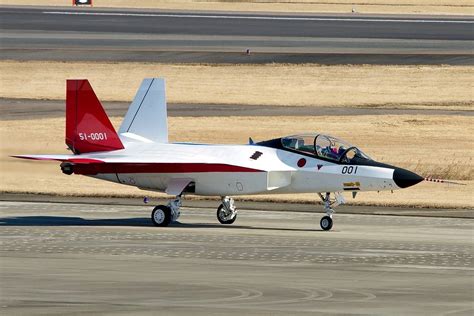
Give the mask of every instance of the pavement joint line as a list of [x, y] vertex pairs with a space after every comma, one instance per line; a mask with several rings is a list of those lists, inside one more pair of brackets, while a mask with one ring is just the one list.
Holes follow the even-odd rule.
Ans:
[[474, 24], [474, 21], [470, 20], [448, 20], [414, 19], [384, 19], [362, 18], [336, 18], [314, 17], [291, 17], [269, 16], [255, 16], [233, 15], [207, 15], [185, 14], [172, 14], [150, 13], [135, 13], [91, 12], [56, 11], [43, 11], [42, 14], [67, 15], [80, 15], [103, 16], [121, 16], [144, 17], [154, 17], [177, 18], [191, 18], [214, 19], [233, 19], [256, 20], [275, 20], [298, 21], [335, 21], [366, 22], [407, 23], [442, 23], [465, 24]]

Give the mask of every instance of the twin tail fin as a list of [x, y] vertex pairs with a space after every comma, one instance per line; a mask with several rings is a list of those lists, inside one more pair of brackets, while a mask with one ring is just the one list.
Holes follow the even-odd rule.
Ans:
[[66, 105], [66, 130], [65, 141], [67, 146], [71, 149], [74, 154], [80, 154], [92, 152], [102, 152], [123, 149], [124, 147], [119, 137], [92, 88], [88, 80], [67, 80]]
[[[124, 146], [118, 134], [115, 130], [90, 84], [88, 80], [67, 80], [66, 105], [66, 145], [76, 154], [110, 151], [123, 149]], [[167, 110], [164, 79], [158, 78], [146, 78], [142, 83], [136, 94], [135, 98], [130, 106], [119, 130], [120, 134], [129, 140], [138, 139], [142, 141], [162, 143], [168, 142]]]

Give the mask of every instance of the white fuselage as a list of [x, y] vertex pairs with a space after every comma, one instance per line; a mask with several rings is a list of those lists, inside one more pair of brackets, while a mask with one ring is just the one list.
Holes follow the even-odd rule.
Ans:
[[[125, 149], [112, 152], [81, 155], [82, 158], [100, 159], [106, 163], [119, 166], [125, 162], [129, 167], [131, 162], [136, 163], [133, 168], [121, 167], [113, 172], [101, 172], [90, 176], [147, 190], [165, 191], [172, 179], [190, 179], [195, 183], [193, 194], [207, 196], [221, 196], [259, 194], [328, 192], [353, 191], [377, 191], [399, 189], [392, 178], [394, 169], [385, 167], [340, 165], [305, 155], [257, 145], [215, 145], [172, 143], [162, 144], [137, 142], [127, 144]], [[262, 153], [255, 159], [255, 152]], [[147, 166], [142, 170], [140, 166]]]

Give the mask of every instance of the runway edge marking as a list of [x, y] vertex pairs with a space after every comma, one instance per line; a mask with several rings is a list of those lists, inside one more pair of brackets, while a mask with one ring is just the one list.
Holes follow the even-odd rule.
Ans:
[[142, 13], [123, 13], [101, 12], [82, 12], [60, 11], [43, 11], [42, 14], [67, 15], [81, 15], [104, 16], [119, 16], [142, 17], [154, 17], [177, 18], [191, 18], [214, 19], [236, 19], [259, 20], [276, 20], [299, 21], [338, 21], [361, 22], [376, 22], [399, 23], [438, 23], [461, 24], [474, 24], [474, 21], [466, 20], [441, 20], [419, 19], [382, 19], [360, 18], [333, 18], [311, 17], [288, 17], [266, 16], [250, 16], [228, 15], [207, 15], [185, 14], [164, 14]]

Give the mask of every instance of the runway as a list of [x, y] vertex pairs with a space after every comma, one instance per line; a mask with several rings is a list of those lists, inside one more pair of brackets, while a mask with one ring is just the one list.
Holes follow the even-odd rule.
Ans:
[[[130, 11], [118, 10], [0, 7], [1, 41], [0, 59], [37, 60], [102, 60], [176, 62], [248, 63], [289, 62], [295, 63], [314, 62], [330, 64], [348, 63], [453, 64], [472, 64], [474, 18], [469, 17], [430, 16], [315, 15], [227, 14], [211, 12]], [[251, 55], [243, 54], [249, 48]]]
[[[473, 116], [474, 112], [469, 110], [416, 109], [384, 108], [379, 108], [369, 107], [365, 108], [329, 107], [288, 106], [264, 105], [250, 105], [208, 104], [180, 104], [172, 103], [168, 105], [168, 116], [173, 117], [201, 117], [224, 116], [248, 116], [257, 117], [280, 116], [347, 116], [370, 115], [454, 115]], [[65, 101], [53, 100], [14, 99], [0, 98], [0, 120], [38, 119], [43, 118], [52, 118], [56, 117], [63, 118], [65, 114]], [[131, 102], [106, 102], [102, 102], [109, 116], [125, 116], [127, 110]]]
[[150, 206], [11, 202], [0, 202], [1, 270], [1, 314], [62, 314], [66, 308], [69, 313], [147, 314], [151, 313], [209, 315], [227, 314], [234, 315], [312, 315], [333, 313], [344, 314], [440, 314], [471, 315], [473, 311], [472, 300], [473, 254], [472, 241], [473, 221], [469, 219], [337, 214], [333, 232], [321, 232], [318, 224], [321, 214], [315, 213], [259, 211], [241, 209], [235, 224], [229, 227], [218, 224], [213, 209], [184, 207], [179, 222], [167, 228], [152, 227], [148, 218]]

